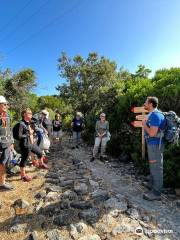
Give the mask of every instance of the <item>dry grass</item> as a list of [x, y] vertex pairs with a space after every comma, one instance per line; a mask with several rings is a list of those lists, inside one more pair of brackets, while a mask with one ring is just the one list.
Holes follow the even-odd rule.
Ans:
[[[2, 207], [0, 210], [0, 240], [15, 240], [20, 239], [18, 240], [24, 239], [28, 234], [29, 233], [26, 234], [22, 232], [16, 233], [9, 233], [8, 231], [11, 225], [12, 220], [14, 219], [15, 215], [14, 209], [11, 208], [11, 206], [14, 202], [16, 200], [20, 198], [21, 198], [29, 202], [30, 206], [28, 213], [33, 215], [33, 203], [35, 202], [34, 195], [41, 189], [42, 185], [44, 182], [44, 177], [37, 174], [39, 170], [35, 170], [31, 168], [29, 173], [27, 174], [34, 177], [34, 179], [30, 182], [29, 183], [21, 181], [19, 176], [8, 178], [8, 180], [15, 188], [15, 190], [7, 192], [0, 192], [0, 202], [2, 203]], [[27, 221], [28, 227], [29, 229], [29, 227], [33, 229], [33, 224], [34, 226], [36, 216], [35, 215], [33, 221], [29, 222]], [[37, 232], [40, 233], [39, 237], [41, 236], [41, 232]], [[39, 238], [42, 239], [44, 238]]]

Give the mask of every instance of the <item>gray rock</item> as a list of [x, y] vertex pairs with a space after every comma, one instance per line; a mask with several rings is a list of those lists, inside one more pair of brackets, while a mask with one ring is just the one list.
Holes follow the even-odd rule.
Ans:
[[85, 210], [79, 213], [79, 218], [84, 220], [89, 223], [92, 224], [97, 222], [100, 216], [100, 213], [99, 209], [95, 208], [92, 208], [88, 210]]
[[130, 208], [127, 210], [127, 214], [131, 217], [129, 218], [136, 219], [140, 219], [141, 218], [137, 209], [131, 208]]
[[70, 227], [70, 234], [75, 240], [80, 238], [80, 235], [81, 237], [83, 232], [84, 234], [87, 229], [88, 228], [86, 224], [82, 222], [80, 222], [76, 224], [71, 224]]
[[127, 203], [124, 201], [120, 201], [116, 198], [112, 198], [108, 199], [104, 204], [104, 207], [107, 209], [112, 209], [117, 210], [122, 213], [123, 211], [124, 213], [127, 209]]
[[78, 199], [78, 196], [77, 195], [74, 191], [69, 190], [65, 191], [61, 196], [61, 199], [65, 199], [63, 200], [67, 199], [71, 201], [74, 201]]
[[75, 201], [77, 202], [73, 202], [69, 205], [73, 208], [80, 209], [85, 210], [83, 209], [88, 209], [93, 207], [92, 204], [92, 203], [84, 201]]
[[61, 213], [61, 214], [54, 218], [54, 219], [53, 223], [58, 226], [67, 226], [71, 224], [74, 220], [76, 216], [74, 210], [70, 209], [68, 210], [66, 210]]
[[43, 191], [37, 193], [34, 197], [37, 199], [41, 199], [45, 198], [47, 194], [46, 195], [46, 191], [43, 190]]
[[74, 191], [79, 195], [87, 194], [88, 192], [88, 186], [84, 183], [76, 183], [74, 186]]
[[59, 179], [59, 174], [54, 172], [48, 172], [48, 175], [47, 173], [46, 178]]
[[80, 222], [75, 225], [78, 233], [82, 233], [87, 230], [88, 226], [84, 223], [82, 222]]
[[108, 192], [104, 190], [98, 190], [94, 191], [91, 195], [91, 196], [93, 199], [95, 204], [97, 204], [105, 201], [109, 199], [109, 197], [110, 197]]
[[46, 185], [44, 186], [47, 191], [50, 192], [60, 192], [61, 193], [62, 192], [62, 188], [59, 186], [54, 185], [50, 184], [46, 183], [48, 184], [44, 184]]
[[59, 184], [60, 180], [59, 182], [59, 179], [48, 178], [47, 177], [45, 182], [48, 183], [55, 184]]
[[10, 227], [10, 231], [11, 233], [24, 232], [27, 227], [27, 224], [16, 224]]
[[99, 183], [92, 180], [89, 180], [90, 185], [93, 190], [97, 189], [99, 187]]
[[67, 200], [62, 200], [60, 203], [60, 208], [63, 209], [69, 209], [70, 207], [70, 202], [67, 198]]
[[50, 204], [46, 206], [41, 208], [40, 209], [38, 213], [43, 215], [48, 216], [50, 217], [60, 213], [61, 211], [60, 204]]
[[74, 182], [74, 180], [64, 180], [66, 181], [61, 181], [59, 185], [62, 187], [73, 186]]
[[49, 240], [63, 240], [62, 235], [61, 237], [57, 229], [53, 229], [53, 230], [47, 232], [46, 235], [46, 239]]
[[59, 181], [62, 182], [66, 180], [66, 178], [64, 177], [59, 177]]

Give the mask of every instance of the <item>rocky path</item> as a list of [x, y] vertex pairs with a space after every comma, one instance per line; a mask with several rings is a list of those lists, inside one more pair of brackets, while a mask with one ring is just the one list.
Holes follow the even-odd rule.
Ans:
[[[29, 186], [31, 190], [29, 197], [15, 202], [12, 206], [18, 214], [19, 209], [25, 211], [23, 215], [14, 215], [14, 213], [4, 221], [0, 220], [0, 240], [24, 239], [45, 240], [92, 240], [151, 239], [180, 239], [180, 214], [179, 201], [177, 198], [171, 199], [165, 195], [162, 201], [148, 202], [142, 199], [142, 193], [146, 190], [142, 187], [141, 178], [135, 177], [134, 171], [134, 167], [132, 163], [124, 165], [112, 159], [104, 163], [98, 160], [92, 163], [89, 161], [90, 157], [90, 149], [82, 146], [80, 149], [71, 150], [69, 142], [66, 138], [63, 143], [63, 150], [56, 144], [51, 150], [50, 161], [51, 167], [49, 171], [41, 171], [37, 173], [40, 183], [37, 182], [36, 186]], [[6, 206], [3, 202], [1, 211]], [[165, 231], [159, 234], [154, 231]]]

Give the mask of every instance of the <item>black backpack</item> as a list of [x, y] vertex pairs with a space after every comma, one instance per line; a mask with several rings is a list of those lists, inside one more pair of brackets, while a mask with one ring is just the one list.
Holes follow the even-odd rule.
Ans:
[[26, 125], [21, 121], [17, 123], [16, 123], [12, 130], [13, 134], [13, 137], [14, 139], [19, 141], [20, 140], [19, 137], [19, 130], [20, 124]]

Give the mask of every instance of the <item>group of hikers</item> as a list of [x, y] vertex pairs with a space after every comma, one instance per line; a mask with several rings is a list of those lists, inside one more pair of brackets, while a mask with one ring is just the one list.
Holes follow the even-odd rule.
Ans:
[[[28, 182], [32, 180], [32, 178], [26, 174], [25, 167], [30, 156], [32, 164], [38, 168], [48, 169], [47, 160], [47, 155], [49, 151], [50, 141], [55, 142], [60, 141], [63, 135], [62, 128], [62, 118], [60, 113], [56, 111], [55, 118], [52, 122], [49, 118], [49, 113], [47, 110], [43, 110], [38, 114], [33, 115], [31, 109], [27, 108], [22, 111], [22, 120], [15, 125], [12, 132], [11, 123], [8, 113], [8, 103], [4, 96], [0, 96], [0, 190], [12, 190], [14, 187], [7, 183], [5, 178], [6, 166], [12, 157], [12, 152], [15, 151], [15, 142], [18, 143], [19, 150], [21, 155], [21, 159], [19, 164], [20, 168], [20, 176], [23, 181]], [[144, 199], [149, 200], [160, 200], [163, 187], [163, 162], [164, 140], [162, 133], [166, 123], [165, 115], [157, 109], [158, 105], [158, 97], [147, 97], [143, 107], [150, 113], [146, 117], [142, 122], [144, 129], [147, 146], [150, 174], [149, 182], [147, 186], [151, 191], [143, 195]], [[107, 143], [110, 139], [111, 135], [109, 131], [109, 123], [106, 119], [106, 114], [101, 112], [100, 119], [96, 122], [95, 129], [95, 141], [90, 161], [93, 162], [100, 151], [100, 161], [106, 158], [105, 152]], [[82, 113], [77, 111], [75, 116], [72, 120], [71, 126], [72, 130], [72, 136], [73, 140], [72, 149], [79, 148], [81, 141], [81, 134], [85, 126]]]

